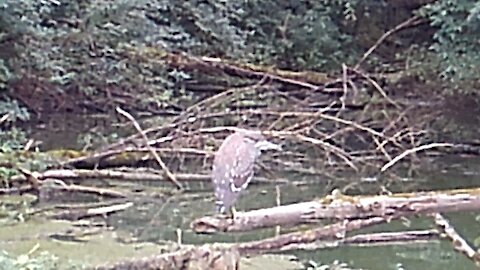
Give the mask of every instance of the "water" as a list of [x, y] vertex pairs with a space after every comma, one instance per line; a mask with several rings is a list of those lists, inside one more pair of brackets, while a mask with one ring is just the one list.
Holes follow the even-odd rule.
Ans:
[[[171, 196], [165, 192], [165, 185], [158, 183], [141, 183], [127, 184], [110, 180], [111, 185], [119, 185], [124, 189], [143, 188], [147, 193], [138, 192], [132, 199], [134, 206], [121, 212], [110, 215], [105, 219], [101, 217], [91, 218], [88, 223], [52, 221], [36, 216], [28, 215], [30, 200], [25, 200], [25, 196], [19, 197], [2, 197], [1, 208], [8, 211], [0, 212], [0, 225], [0, 247], [15, 256], [31, 252], [32, 257], [42, 251], [48, 251], [57, 256], [62, 264], [102, 263], [137, 256], [146, 256], [157, 253], [164, 244], [181, 241], [186, 244], [202, 244], [210, 242], [235, 242], [255, 240], [275, 236], [275, 229], [264, 229], [250, 232], [212, 235], [197, 235], [190, 228], [190, 224], [194, 219], [207, 215], [213, 214], [214, 208], [212, 188], [209, 183], [189, 183], [187, 192]], [[295, 179], [296, 184], [263, 184], [251, 185], [237, 203], [237, 210], [244, 210], [275, 206], [278, 198], [284, 204], [306, 201], [325, 196], [335, 188], [342, 188], [347, 185], [352, 186], [346, 191], [350, 194], [378, 194], [382, 185], [394, 192], [440, 190], [471, 187], [476, 187], [480, 181], [480, 159], [472, 157], [444, 156], [417, 164], [414, 173], [407, 170], [397, 173], [403, 177], [395, 180], [387, 176], [379, 178], [377, 182], [364, 182], [356, 175], [346, 176], [340, 181], [308, 176], [279, 176], [288, 179]], [[296, 256], [302, 261], [312, 260], [321, 263], [331, 263], [337, 260], [347, 263], [350, 268], [361, 269], [476, 269], [471, 261], [464, 256], [454, 251], [449, 241], [431, 241], [427, 242], [380, 246], [348, 246], [310, 251], [299, 251], [287, 252]], [[480, 226], [477, 211], [445, 214], [458, 232], [472, 244], [479, 236]], [[410, 218], [408, 222], [396, 221], [369, 229], [366, 231], [396, 231], [435, 228], [430, 218]], [[13, 221], [4, 215], [16, 215]], [[56, 144], [69, 145], [57, 139]], [[36, 245], [38, 250], [31, 251]], [[195, 173], [198, 168], [191, 168]], [[48, 207], [42, 203], [41, 207]]]
[[[35, 218], [29, 221], [0, 227], [0, 242], [5, 249], [13, 254], [21, 254], [29, 251], [36, 243], [40, 243], [41, 250], [48, 250], [62, 258], [68, 258], [69, 262], [86, 262], [101, 263], [107, 258], [112, 261], [133, 256], [144, 256], [158, 252], [158, 246], [173, 241], [178, 241], [178, 229], [182, 229], [181, 242], [191, 244], [201, 244], [209, 242], [235, 242], [255, 240], [275, 236], [275, 229], [265, 229], [251, 232], [213, 235], [199, 235], [190, 230], [190, 222], [196, 218], [213, 213], [214, 207], [211, 188], [209, 184], [190, 183], [189, 187], [192, 191], [172, 196], [162, 195], [163, 188], [149, 183], [149, 192], [154, 192], [156, 196], [139, 196], [134, 199], [134, 207], [108, 217], [106, 221], [101, 218], [93, 218], [99, 225], [88, 224], [89, 229], [95, 228], [102, 232], [97, 235], [85, 236], [82, 229], [67, 222], [51, 222]], [[380, 246], [348, 246], [310, 251], [301, 251], [287, 252], [295, 255], [302, 261], [312, 260], [323, 263], [331, 263], [336, 260], [347, 263], [351, 268], [362, 269], [475, 269], [471, 261], [453, 250], [451, 243], [447, 241], [431, 241], [422, 243]], [[291, 203], [323, 196], [331, 191], [333, 185], [320, 181], [318, 183], [303, 185], [277, 185], [271, 184], [251, 185], [238, 202], [237, 209], [241, 210], [275, 206], [279, 191], [282, 204]], [[410, 179], [411, 185], [396, 185], [405, 189], [434, 190], [474, 186], [479, 181], [477, 160], [473, 159], [454, 160], [446, 159], [437, 161], [435, 173], [431, 172], [427, 175], [417, 175], [418, 179]], [[479, 236], [478, 213], [465, 212], [445, 214], [460, 234], [471, 243]], [[366, 231], [394, 231], [435, 228], [430, 218], [411, 218], [409, 222], [395, 221], [372, 228]], [[80, 233], [71, 239], [51, 237], [60, 232], [71, 231], [73, 227]], [[360, 181], [352, 176], [351, 181]], [[101, 250], [109, 250], [108, 255]], [[373, 183], [367, 183], [365, 189]], [[92, 249], [99, 252], [92, 253]]]
[[[150, 241], [170, 240], [177, 241], [177, 229], [182, 228], [182, 242], [187, 243], [202, 244], [206, 242], [234, 242], [255, 240], [275, 236], [275, 229], [265, 229], [251, 232], [213, 235], [198, 235], [190, 230], [189, 225], [193, 219], [213, 213], [213, 203], [212, 192], [209, 185], [202, 187], [191, 187], [195, 192], [173, 197], [168, 200], [152, 201], [141, 207], [145, 213], [140, 213], [133, 209], [111, 218], [110, 223], [115, 224], [125, 216], [140, 215], [145, 218], [131, 219], [130, 224], [118, 225], [119, 230], [128, 230], [138, 236], [139, 240]], [[348, 263], [349, 267], [361, 269], [476, 269], [470, 260], [453, 250], [451, 242], [445, 241], [431, 241], [419, 243], [379, 246], [340, 247], [315, 251], [300, 251], [290, 252], [302, 260], [313, 260], [318, 262], [327, 263], [337, 260]], [[429, 190], [439, 190], [464, 187], [474, 187], [479, 181], [479, 160], [474, 158], [468, 159], [456, 159], [448, 157], [435, 160], [435, 170], [421, 174], [417, 172], [417, 178], [410, 178], [407, 184], [390, 185], [396, 187], [396, 191]], [[301, 185], [279, 185], [277, 190], [276, 185], [252, 185], [236, 205], [239, 210], [275, 206], [279, 190], [282, 204], [308, 200], [323, 196], [331, 191], [332, 186], [320, 180], [317, 184]], [[478, 213], [471, 212], [445, 214], [457, 231], [471, 243], [479, 236], [480, 225], [477, 219]], [[385, 231], [422, 230], [436, 228], [430, 218], [409, 218], [409, 222], [396, 221], [378, 226], [368, 230], [378, 232]], [[360, 181], [352, 177], [351, 181]]]

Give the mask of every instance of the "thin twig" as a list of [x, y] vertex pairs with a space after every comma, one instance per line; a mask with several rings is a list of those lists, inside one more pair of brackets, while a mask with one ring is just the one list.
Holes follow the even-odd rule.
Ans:
[[308, 142], [313, 144], [322, 146], [324, 149], [329, 150], [336, 155], [345, 161], [346, 164], [356, 171], [358, 171], [358, 169], [355, 165], [351, 160], [352, 158], [342, 149], [326, 142], [325, 141], [310, 137], [302, 135], [297, 135], [296, 138], [302, 141]]
[[454, 145], [455, 144], [447, 143], [433, 143], [431, 144], [423, 145], [421, 146], [406, 150], [401, 154], [397, 156], [393, 159], [384, 165], [380, 170], [382, 173], [391, 167], [399, 161], [408, 155], [413, 154], [417, 152], [439, 147], [453, 147]]
[[1, 124], [7, 120], [9, 118], [10, 114], [8, 113], [6, 114], [5, 114], [1, 117], [0, 118], [0, 124]]
[[399, 31], [408, 27], [415, 26], [425, 21], [418, 16], [414, 16], [401, 23], [392, 29], [391, 29], [382, 35], [377, 41], [362, 57], [357, 63], [354, 67], [354, 69], [358, 69], [360, 66], [373, 51], [388, 37], [394, 33]]
[[[324, 119], [350, 126], [355, 127], [355, 128], [366, 132], [379, 137], [386, 138], [384, 134], [378, 132], [371, 128], [362, 125], [353, 121], [348, 120], [344, 119], [334, 116], [322, 113], [316, 112], [292, 111], [286, 111], [280, 112], [265, 110], [249, 110], [245, 113], [263, 115], [277, 115], [283, 117], [315, 117]], [[200, 130], [210, 133], [211, 132], [218, 132], [224, 130], [237, 131], [239, 128], [231, 127], [217, 127], [213, 128], [204, 128]]]
[[48, 186], [49, 189], [62, 191], [69, 192], [77, 192], [82, 193], [93, 194], [101, 196], [106, 196], [116, 198], [124, 198], [128, 196], [118, 191], [113, 190], [105, 188], [86, 186], [79, 185], [73, 184], [67, 184], [63, 181], [59, 179], [50, 179], [43, 180], [43, 184], [46, 181], [53, 182], [53, 185]]
[[366, 74], [356, 69], [353, 69], [352, 71], [357, 74], [361, 76], [367, 80], [381, 95], [383, 97], [390, 103], [396, 107], [396, 108], [400, 109], [400, 106], [395, 102], [391, 99], [390, 99], [386, 93], [382, 88], [376, 81], [372, 79]]
[[183, 190], [183, 189], [182, 185], [178, 182], [175, 176], [169, 169], [154, 149], [150, 147], [148, 138], [147, 137], [137, 121], [135, 120], [133, 116], [119, 107], [118, 108], [117, 106], [116, 111], [124, 116], [131, 121], [134, 126], [141, 135], [144, 141], [146, 147], [147, 147], [158, 163], [169, 179], [176, 185], [178, 189]]

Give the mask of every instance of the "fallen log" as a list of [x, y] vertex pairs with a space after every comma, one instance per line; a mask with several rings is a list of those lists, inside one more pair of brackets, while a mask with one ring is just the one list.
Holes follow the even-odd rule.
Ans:
[[341, 245], [376, 244], [394, 244], [421, 241], [429, 241], [433, 239], [438, 239], [439, 235], [437, 230], [377, 233], [345, 237], [345, 233], [378, 224], [387, 222], [387, 219], [378, 217], [364, 220], [345, 221], [301, 232], [295, 232], [260, 240], [233, 244], [207, 244], [200, 246], [183, 245], [174, 251], [158, 255], [147, 257], [127, 260], [119, 262], [97, 266], [93, 269], [111, 270], [122, 269], [169, 269], [173, 270], [180, 269], [239, 269], [240, 257], [258, 255], [266, 253], [302, 249], [320, 249], [329, 248]]
[[192, 222], [191, 227], [195, 232], [200, 233], [236, 232], [246, 231], [277, 226], [292, 226], [311, 223], [323, 219], [351, 220], [356, 219], [364, 219], [377, 217], [388, 218], [395, 216], [408, 216], [422, 214], [475, 210], [480, 210], [480, 188], [406, 193], [401, 193], [389, 195], [367, 196], [349, 196], [337, 193], [317, 200], [244, 212], [238, 212], [234, 218], [222, 215], [202, 217]]
[[[101, 179], [108, 179], [126, 181], [166, 181], [165, 176], [161, 171], [153, 170], [138, 170], [126, 171], [111, 169], [99, 169], [95, 170], [85, 169], [52, 169], [42, 172], [31, 172], [38, 180], [43, 180], [51, 178], [55, 179], [70, 180]], [[175, 173], [176, 179], [180, 181], [203, 182], [211, 182], [211, 176], [206, 174], [186, 173]], [[8, 180], [12, 182], [23, 182], [29, 180], [23, 175], [15, 175]], [[252, 183], [261, 184], [268, 184], [274, 181], [266, 178], [258, 177], [252, 181]], [[288, 180], [284, 179], [276, 179], [274, 183], [288, 183]]]

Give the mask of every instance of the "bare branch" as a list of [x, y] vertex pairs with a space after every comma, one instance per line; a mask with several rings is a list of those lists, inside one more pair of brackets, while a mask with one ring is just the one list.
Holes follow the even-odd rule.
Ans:
[[141, 134], [144, 141], [146, 147], [149, 148], [150, 152], [155, 158], [158, 163], [169, 179], [176, 185], [178, 189], [182, 190], [183, 189], [182, 185], [178, 182], [174, 174], [173, 175], [160, 157], [155, 150], [150, 147], [148, 142], [149, 142], [148, 138], [147, 137], [137, 121], [135, 120], [133, 116], [119, 107], [116, 108], [116, 109], [118, 113], [122, 114], [124, 116], [132, 122], [134, 126], [140, 134]]

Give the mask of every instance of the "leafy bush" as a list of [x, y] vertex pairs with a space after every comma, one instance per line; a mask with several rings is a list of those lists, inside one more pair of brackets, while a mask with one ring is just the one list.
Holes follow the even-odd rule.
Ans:
[[430, 25], [437, 29], [433, 37], [435, 41], [430, 48], [440, 60], [440, 73], [441, 77], [448, 80], [458, 87], [469, 88], [461, 85], [470, 81], [478, 80], [480, 72], [480, 54], [478, 54], [480, 25], [480, 2], [467, 0], [449, 0], [447, 1], [436, 1], [421, 8], [418, 12], [430, 21]]

